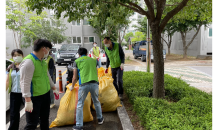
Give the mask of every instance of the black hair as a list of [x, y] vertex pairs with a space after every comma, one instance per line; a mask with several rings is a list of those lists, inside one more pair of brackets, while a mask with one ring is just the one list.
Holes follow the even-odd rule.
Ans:
[[93, 42], [93, 44], [96, 43], [97, 45], [97, 42]]
[[11, 53], [12, 58], [13, 57], [15, 52], [19, 53], [20, 54], [23, 56], [23, 54], [22, 50], [18, 49], [14, 49]]
[[86, 48], [81, 47], [81, 48], [78, 49], [78, 54], [82, 56], [82, 55], [86, 55], [87, 53], [88, 52]]
[[111, 40], [110, 37], [104, 37], [104, 39]]
[[36, 52], [37, 52], [43, 47], [47, 47], [51, 49], [52, 47], [52, 45], [50, 41], [43, 39], [38, 39], [34, 41], [34, 49], [32, 49]]

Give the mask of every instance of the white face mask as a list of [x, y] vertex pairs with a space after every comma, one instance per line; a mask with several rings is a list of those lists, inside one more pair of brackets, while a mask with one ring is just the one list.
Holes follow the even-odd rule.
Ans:
[[95, 47], [98, 45], [94, 44], [94, 48]]
[[106, 47], [110, 47], [110, 44], [105, 44]]
[[44, 55], [43, 59], [48, 57], [49, 53], [50, 52], [46, 49], [48, 52], [46, 55], [44, 51]]
[[18, 57], [13, 57], [13, 60], [17, 63], [21, 63], [23, 59], [23, 57], [21, 56], [16, 56]]

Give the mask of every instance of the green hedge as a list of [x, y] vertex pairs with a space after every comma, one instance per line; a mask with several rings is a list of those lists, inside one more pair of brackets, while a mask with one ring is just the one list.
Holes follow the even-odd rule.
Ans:
[[148, 73], [136, 71], [131, 71], [127, 72], [124, 72], [123, 81], [124, 90], [134, 107], [134, 109], [142, 122], [142, 124], [146, 129], [150, 130], [160, 130], [164, 129], [168, 130], [172, 129], [185, 130], [190, 130], [194, 129], [205, 130], [212, 129], [212, 95], [208, 94], [197, 89], [189, 86], [186, 82], [182, 81], [181, 79], [175, 78], [169, 75], [165, 75], [164, 79], [165, 93], [165, 99], [156, 99], [152, 98], [153, 86], [153, 73]]

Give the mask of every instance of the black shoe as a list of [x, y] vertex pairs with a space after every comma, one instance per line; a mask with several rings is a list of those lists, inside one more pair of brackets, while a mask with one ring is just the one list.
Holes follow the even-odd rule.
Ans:
[[71, 129], [76, 130], [83, 130], [82, 126], [73, 126], [73, 128]]
[[104, 120], [103, 116], [101, 119], [98, 119], [98, 124], [101, 124], [99, 125], [103, 124]]

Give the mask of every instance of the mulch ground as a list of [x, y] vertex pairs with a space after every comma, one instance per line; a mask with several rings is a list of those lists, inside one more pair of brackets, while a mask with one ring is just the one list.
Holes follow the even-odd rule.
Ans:
[[135, 130], [146, 130], [141, 124], [141, 123], [138, 116], [137, 117], [136, 112], [134, 112], [132, 104], [130, 103], [128, 98], [126, 94], [124, 92], [123, 98], [123, 102], [128, 115], [130, 119]]

